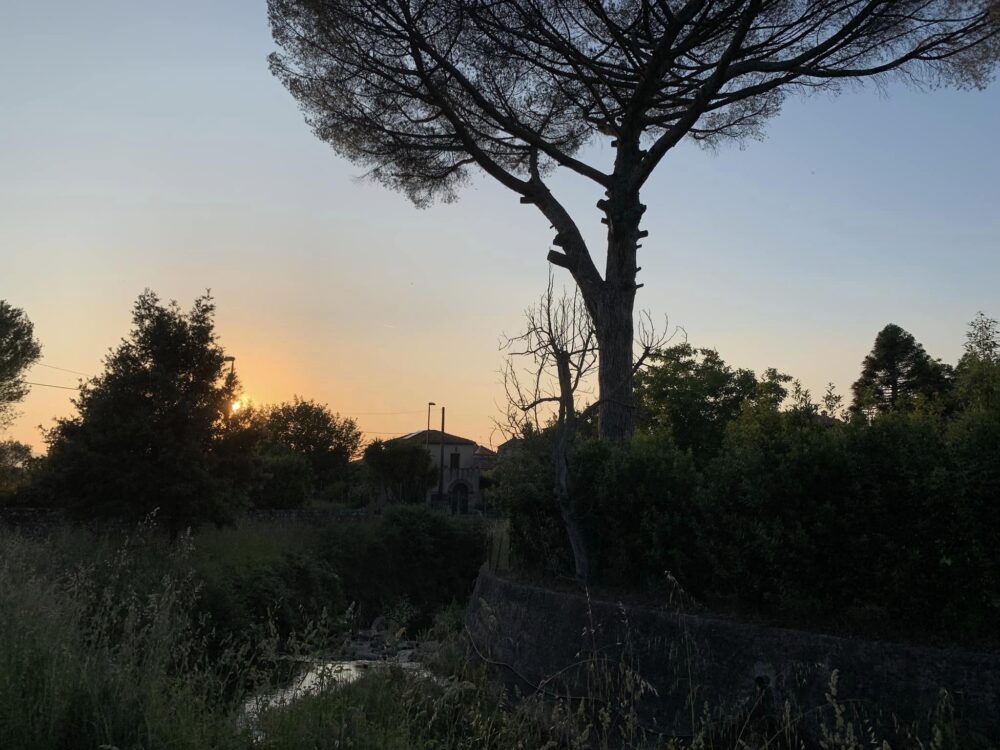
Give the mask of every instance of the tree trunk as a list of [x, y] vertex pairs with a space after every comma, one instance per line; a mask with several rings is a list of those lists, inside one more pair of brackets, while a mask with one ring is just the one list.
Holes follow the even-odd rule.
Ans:
[[555, 351], [555, 358], [560, 389], [559, 402], [560, 406], [552, 454], [554, 478], [554, 491], [573, 554], [575, 574], [578, 580], [589, 584], [592, 573], [584, 528], [570, 486], [570, 464], [576, 439], [577, 421], [573, 380], [569, 365], [570, 355], [564, 351]]
[[555, 465], [555, 492], [561, 515], [573, 553], [575, 574], [578, 580], [587, 583], [591, 581], [591, 566], [584, 528], [570, 493], [569, 482], [569, 456], [568, 445], [558, 436], [553, 457]]
[[609, 199], [598, 203], [606, 215], [608, 246], [605, 278], [599, 299], [592, 310], [599, 352], [598, 380], [599, 384], [599, 437], [605, 441], [622, 442], [632, 437], [635, 423], [633, 399], [633, 351], [634, 335], [633, 312], [636, 291], [637, 255], [640, 221], [645, 208], [640, 202], [638, 193], [614, 187], [608, 191]]
[[594, 321], [599, 353], [598, 376], [600, 402], [598, 408], [600, 440], [622, 442], [630, 438], [634, 430], [633, 385], [633, 326], [632, 295], [617, 294], [617, 299], [607, 300], [599, 318]]

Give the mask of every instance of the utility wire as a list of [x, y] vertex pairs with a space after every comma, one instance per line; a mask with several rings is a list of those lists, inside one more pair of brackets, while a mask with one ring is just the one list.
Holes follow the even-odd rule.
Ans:
[[79, 391], [81, 387], [77, 386], [66, 386], [49, 384], [45, 383], [41, 383], [29, 381], [21, 381], [28, 385], [45, 387], [69, 390], [74, 390]]
[[51, 365], [40, 362], [34, 364], [44, 367], [51, 369], [75, 374], [80, 375], [86, 377], [90, 376], [86, 373], [66, 368]]
[[424, 410], [419, 410], [415, 411], [407, 411], [385, 412], [351, 412], [352, 415], [362, 415], [366, 416], [379, 415], [398, 415], [421, 414], [425, 413]]

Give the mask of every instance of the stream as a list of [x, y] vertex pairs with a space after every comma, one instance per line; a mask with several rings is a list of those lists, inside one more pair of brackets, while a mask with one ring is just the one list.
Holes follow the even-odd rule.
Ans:
[[[242, 721], [254, 726], [264, 711], [289, 704], [305, 696], [316, 694], [352, 683], [371, 671], [389, 669], [394, 667], [408, 670], [421, 677], [431, 677], [431, 673], [412, 658], [417, 654], [418, 644], [413, 641], [401, 641], [391, 646], [385, 643], [381, 635], [369, 632], [361, 633], [347, 644], [344, 650], [345, 658], [336, 660], [320, 659], [306, 661], [303, 668], [288, 685], [250, 697], [243, 704]], [[259, 740], [262, 736], [256, 726], [253, 730], [255, 738]]]

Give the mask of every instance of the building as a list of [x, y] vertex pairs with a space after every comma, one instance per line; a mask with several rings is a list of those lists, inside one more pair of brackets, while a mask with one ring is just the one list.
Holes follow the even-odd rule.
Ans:
[[428, 451], [434, 466], [438, 470], [439, 481], [437, 485], [428, 490], [427, 500], [430, 505], [462, 514], [482, 510], [483, 504], [481, 490], [481, 468], [486, 457], [481, 448], [474, 441], [437, 430], [421, 430], [394, 439], [416, 445], [424, 446]]

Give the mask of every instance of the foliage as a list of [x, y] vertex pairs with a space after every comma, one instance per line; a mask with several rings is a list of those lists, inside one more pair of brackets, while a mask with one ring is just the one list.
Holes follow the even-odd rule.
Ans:
[[969, 325], [964, 353], [956, 368], [955, 379], [956, 391], [965, 408], [976, 408], [993, 409], [1000, 407], [1000, 332], [997, 321], [980, 312]]
[[414, 609], [414, 619], [417, 624], [426, 623], [436, 610], [454, 601], [464, 601], [471, 591], [472, 584], [486, 556], [486, 535], [482, 524], [466, 518], [451, 517], [422, 507], [391, 507], [379, 520], [346, 525], [335, 525], [324, 529], [316, 549], [317, 557], [332, 567], [339, 575], [346, 595], [364, 618], [373, 617], [405, 598]]
[[852, 387], [854, 397], [851, 409], [857, 413], [867, 410], [883, 413], [894, 409], [911, 408], [919, 399], [930, 400], [942, 397], [949, 389], [953, 373], [951, 367], [931, 358], [913, 336], [895, 324], [888, 324], [877, 334], [872, 351], [863, 360], [861, 375]]
[[[252, 624], [220, 643], [208, 638], [197, 615], [200, 601], [211, 595], [198, 586], [208, 565], [256, 566], [279, 559], [299, 538], [311, 546], [322, 536], [303, 528], [262, 528], [203, 532], [191, 544], [173, 545], [141, 528], [126, 539], [97, 538], [80, 530], [60, 531], [50, 540], [28, 539], [0, 531], [0, 706], [0, 746], [33, 750], [72, 750], [76, 748], [283, 749], [316, 748], [510, 748], [729, 748], [743, 746], [787, 750], [800, 747], [801, 727], [817, 729], [825, 747], [860, 749], [863, 723], [850, 703], [838, 696], [836, 676], [831, 682], [827, 706], [762, 718], [749, 711], [704, 711], [691, 741], [655, 737], [654, 726], [637, 721], [637, 707], [650, 688], [628, 660], [615, 661], [583, 648], [578, 666], [588, 676], [585, 689], [569, 697], [541, 689], [525, 696], [505, 691], [474, 653], [463, 635], [464, 608], [439, 609], [426, 636], [442, 644], [420, 656], [434, 677], [396, 668], [370, 669], [357, 683], [246, 712], [250, 695], [269, 695], [286, 685], [292, 667], [328, 646], [328, 631], [314, 623], [284, 639], [277, 635], [277, 623], [263, 610]], [[920, 738], [933, 737], [932, 747], [969, 747], [957, 734], [953, 711], [945, 694], [928, 727], [903, 728], [899, 750], [921, 747]], [[410, 530], [433, 518], [414, 509], [399, 509], [397, 521]]]
[[542, 571], [546, 573], [564, 572], [571, 569], [573, 561], [560, 512], [553, 490], [551, 447], [553, 435], [551, 429], [539, 431], [529, 429], [517, 442], [516, 447], [498, 463], [492, 474], [494, 483], [488, 491], [490, 504], [499, 508], [509, 517], [510, 550], [518, 567]]
[[320, 489], [346, 477], [349, 461], [356, 457], [360, 448], [362, 435], [355, 420], [335, 414], [326, 405], [295, 397], [292, 402], [274, 405], [264, 410], [264, 423], [269, 442], [305, 459]]
[[31, 469], [35, 461], [32, 456], [31, 447], [18, 441], [9, 440], [0, 442], [0, 505], [4, 504], [5, 500], [13, 496], [17, 491], [28, 483]]
[[[593, 570], [600, 582], [628, 586], [659, 586], [667, 581], [666, 572], [696, 566], [695, 562], [679, 558], [672, 538], [690, 533], [693, 506], [692, 499], [698, 476], [690, 455], [678, 449], [668, 435], [661, 432], [654, 435], [637, 435], [629, 446], [611, 446], [592, 438], [579, 443], [571, 468], [571, 485], [592, 554]], [[510, 516], [510, 544], [515, 563], [523, 569], [539, 570], [547, 574], [570, 573], [572, 558], [558, 509], [553, 502], [550, 481], [551, 467], [548, 457], [551, 435], [547, 430], [525, 437], [518, 451], [499, 465], [494, 473], [497, 484], [491, 496]]]
[[10, 305], [5, 300], [0, 300], [0, 430], [4, 429], [14, 417], [13, 406], [25, 396], [29, 389], [24, 380], [24, 373], [41, 357], [41, 347], [34, 335], [33, 325], [23, 311]]
[[365, 448], [363, 459], [376, 485], [376, 491], [391, 503], [422, 503], [425, 499], [427, 489], [433, 486], [437, 480], [437, 473], [430, 455], [424, 447], [400, 440], [383, 441], [376, 439]]
[[[877, 636], [997, 646], [991, 625], [1000, 615], [1000, 522], [996, 501], [1000, 493], [1000, 414], [997, 402], [982, 397], [991, 382], [983, 378], [969, 381], [965, 405], [956, 410], [949, 399], [916, 398], [904, 409], [887, 410], [871, 419], [837, 420], [838, 396], [830, 389], [824, 397], [825, 415], [796, 381], [783, 409], [774, 400], [745, 398], [737, 414], [727, 412], [716, 454], [702, 457], [680, 448], [665, 424], [652, 426], [621, 447], [585, 441], [578, 448], [571, 479], [595, 556], [598, 583], [672, 594], [678, 585], [697, 600], [719, 610]], [[550, 574], [568, 574], [568, 552], [554, 502], [548, 493], [547, 434], [521, 441], [520, 451], [497, 467], [494, 493], [510, 514], [512, 557], [522, 568]], [[650, 381], [668, 384], [660, 413], [679, 414], [704, 391], [692, 387], [680, 366], [653, 374]], [[709, 404], [686, 413], [713, 414], [719, 400], [708, 394]], [[974, 361], [985, 369], [991, 366], [986, 356]], [[723, 367], [711, 366], [712, 376], [725, 375]]]
[[174, 302], [164, 306], [153, 292], [146, 290], [133, 307], [133, 327], [127, 338], [105, 358], [105, 372], [84, 384], [75, 403], [79, 415], [62, 419], [48, 432], [49, 456], [44, 480], [51, 497], [84, 518], [109, 517], [140, 519], [153, 512], [174, 537], [184, 527], [206, 521], [227, 522], [241, 501], [249, 458], [241, 431], [226, 428], [237, 386], [214, 330], [214, 305], [209, 294], [198, 298], [187, 314]]
[[258, 560], [239, 567], [217, 563], [197, 569], [203, 586], [198, 606], [198, 613], [206, 617], [214, 631], [213, 642], [261, 628], [272, 628], [281, 639], [288, 639], [294, 632], [303, 632], [312, 622], [323, 622], [343, 615], [348, 607], [337, 572], [326, 562], [299, 551], [285, 550], [272, 559]]
[[[691, 536], [697, 520], [692, 500], [697, 486], [698, 475], [690, 455], [678, 449], [669, 437], [661, 434], [653, 436], [637, 435], [628, 446], [611, 446], [592, 440], [581, 447], [574, 466], [572, 484], [591, 532], [596, 570], [602, 581], [620, 586], [635, 585], [660, 589], [669, 582], [669, 576], [680, 575], [700, 567], [701, 560], [687, 558], [690, 551], [679, 546], [676, 540]], [[630, 540], [627, 544], [619, 544], [620, 539]]]
[[236, 706], [225, 690], [228, 670], [235, 666], [232, 652], [209, 666], [190, 623], [189, 610], [195, 590], [179, 570], [168, 571], [150, 588], [141, 592], [134, 586], [131, 554], [124, 549], [105, 557], [91, 545], [79, 568], [50, 569], [49, 558], [61, 556], [57, 545], [30, 541], [4, 534], [0, 567], [0, 730], [0, 746], [36, 750], [109, 747], [134, 748], [168, 747], [193, 750], [208, 747], [235, 748], [241, 745], [233, 723]]
[[[370, 748], [374, 750], [407, 750], [414, 748], [461, 750], [536, 748], [543, 750], [636, 750], [660, 747], [664, 750], [732, 750], [737, 747], [764, 750], [801, 750], [808, 747], [829, 750], [862, 750], [866, 748], [913, 750], [990, 747], [984, 739], [961, 730], [949, 693], [942, 691], [937, 705], [924, 720], [910, 724], [884, 719], [876, 708], [843, 697], [839, 688], [839, 674], [835, 669], [826, 690], [826, 702], [802, 711], [787, 701], [777, 707], [765, 701], [723, 709], [703, 702], [691, 716], [691, 735], [674, 736], [675, 729], [666, 730], [647, 718], [641, 708], [654, 690], [628, 658], [586, 653], [585, 635], [579, 661], [572, 665], [587, 676], [586, 683], [565, 692], [545, 683], [525, 694], [503, 690], [479, 659], [468, 639], [451, 633], [431, 656], [432, 679], [398, 667], [369, 670], [352, 684], [308, 695], [290, 704], [272, 708], [263, 714], [261, 747], [271, 750], [290, 748]], [[701, 688], [694, 683], [691, 700]]]
[[255, 507], [284, 509], [297, 508], [304, 506], [313, 494], [314, 480], [315, 475], [309, 460], [300, 454], [293, 452], [279, 445], [269, 447], [259, 455], [258, 468], [258, 481], [250, 493], [251, 502]]
[[763, 401], [776, 407], [788, 395], [784, 385], [792, 378], [769, 368], [760, 380], [752, 370], [740, 368], [734, 370], [712, 349], [696, 349], [686, 342], [654, 353], [649, 359], [649, 366], [636, 377], [636, 390], [641, 422], [651, 431], [666, 430], [681, 450], [690, 451], [700, 463], [716, 455], [721, 444], [726, 425], [738, 416], [745, 406]]
[[[514, 433], [523, 433], [526, 428], [537, 429], [540, 423], [538, 409], [543, 408], [552, 415], [550, 450], [552, 464], [552, 489], [573, 554], [575, 576], [583, 582], [591, 579], [591, 558], [576, 499], [569, 486], [570, 466], [581, 423], [594, 409], [578, 404], [578, 395], [598, 361], [595, 330], [589, 313], [579, 294], [556, 296], [551, 272], [546, 291], [540, 298], [537, 306], [531, 306], [525, 312], [526, 329], [521, 334], [506, 341], [501, 347], [511, 352], [501, 373], [507, 398], [507, 428]], [[652, 333], [639, 337], [645, 354], [653, 349]], [[525, 359], [528, 364], [521, 375], [515, 357]]]

